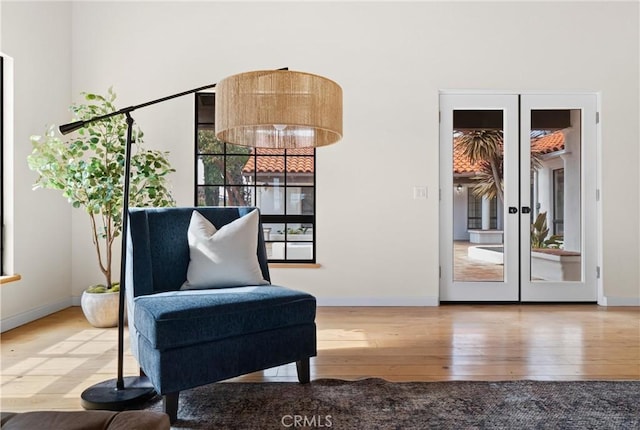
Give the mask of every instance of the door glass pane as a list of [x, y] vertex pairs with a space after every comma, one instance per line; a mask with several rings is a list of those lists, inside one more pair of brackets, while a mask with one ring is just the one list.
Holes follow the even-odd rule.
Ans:
[[503, 163], [504, 153], [503, 144], [503, 110], [455, 110], [453, 117], [453, 191], [453, 219], [454, 281], [472, 282], [477, 281], [504, 282], [503, 183]]
[[531, 115], [531, 137], [530, 141], [531, 159], [531, 248], [531, 282], [582, 281], [582, 255], [581, 166], [582, 141], [581, 134], [581, 110], [532, 110]]

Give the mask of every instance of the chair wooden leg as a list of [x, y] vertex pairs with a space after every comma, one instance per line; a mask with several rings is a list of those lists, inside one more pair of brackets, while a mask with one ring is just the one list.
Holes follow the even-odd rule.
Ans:
[[170, 422], [172, 425], [177, 419], [178, 404], [179, 396], [179, 392], [174, 392], [176, 393], [171, 393], [163, 395], [163, 408], [165, 413], [169, 416]]
[[308, 357], [304, 359], [296, 362], [297, 371], [298, 379], [301, 384], [305, 384], [310, 382], [310, 358]]

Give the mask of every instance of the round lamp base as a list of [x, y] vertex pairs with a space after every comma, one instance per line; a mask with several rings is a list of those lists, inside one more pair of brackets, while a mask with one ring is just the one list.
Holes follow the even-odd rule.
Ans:
[[101, 382], [90, 387], [81, 393], [81, 404], [84, 409], [91, 410], [106, 410], [121, 411], [133, 407], [154, 397], [156, 393], [153, 387], [147, 377], [138, 377], [133, 376], [124, 378], [124, 389], [117, 390], [117, 379], [113, 379]]

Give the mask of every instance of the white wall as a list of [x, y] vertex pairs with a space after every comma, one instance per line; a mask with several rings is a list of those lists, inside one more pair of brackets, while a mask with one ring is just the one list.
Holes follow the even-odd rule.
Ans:
[[[273, 282], [315, 293], [321, 304], [437, 304], [438, 288], [438, 91], [444, 89], [591, 91], [602, 93], [602, 172], [604, 292], [615, 303], [639, 302], [639, 230], [637, 220], [640, 198], [638, 168], [638, 5], [633, 3], [475, 2], [276, 3], [156, 2], [73, 2], [72, 92], [103, 91], [114, 84], [122, 107], [214, 82], [238, 72], [283, 67], [320, 74], [338, 81], [344, 90], [344, 141], [317, 151], [317, 254], [321, 269], [272, 269]], [[133, 113], [150, 147], [171, 151], [175, 197], [179, 205], [193, 204], [193, 97], [186, 97]], [[76, 298], [87, 284], [99, 281], [84, 214], [73, 210], [73, 248], [72, 295]], [[412, 200], [413, 186], [428, 186], [428, 200]]]
[[6, 141], [5, 145], [12, 145], [13, 157], [7, 163], [13, 171], [13, 190], [14, 198], [11, 216], [14, 222], [13, 229], [15, 240], [12, 247], [14, 271], [22, 275], [22, 280], [2, 285], [0, 290], [2, 326], [3, 331], [69, 306], [71, 302], [71, 207], [58, 191], [46, 190], [31, 191], [37, 175], [27, 167], [26, 157], [31, 151], [30, 135], [44, 132], [46, 124], [60, 123], [69, 119], [67, 108], [71, 100], [71, 5], [67, 3], [6, 2], [2, 3], [0, 51], [13, 58], [14, 72], [14, 105], [13, 142]]
[[[461, 3], [457, 2], [393, 3], [238, 3], [186, 2], [99, 3], [87, 2], [73, 5], [74, 38], [73, 91], [101, 91], [114, 84], [124, 106], [216, 81], [230, 74], [257, 69], [284, 67], [321, 74], [340, 82], [344, 91], [344, 140], [335, 146], [319, 149], [317, 162], [318, 256], [321, 270], [273, 269], [274, 281], [316, 293], [321, 303], [432, 303], [438, 295], [438, 89], [579, 90], [602, 92], [604, 258], [605, 294], [614, 297], [638, 299], [638, 171], [638, 4], [629, 3]], [[193, 99], [187, 98], [135, 113], [136, 122], [146, 131], [148, 145], [172, 151], [176, 197], [180, 205], [191, 204], [193, 173]], [[74, 295], [91, 280], [89, 244], [81, 252], [79, 241], [87, 235], [74, 212], [74, 259]], [[428, 186], [428, 200], [412, 200], [412, 186]], [[634, 189], [618, 187], [621, 182]]]

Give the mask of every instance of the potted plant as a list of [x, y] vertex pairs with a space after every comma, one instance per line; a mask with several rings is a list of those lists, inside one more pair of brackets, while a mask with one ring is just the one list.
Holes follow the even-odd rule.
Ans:
[[549, 230], [547, 222], [547, 213], [545, 211], [539, 213], [535, 220], [530, 226], [531, 242], [531, 249], [559, 249], [562, 245], [562, 236], [558, 235], [553, 235], [549, 236]]
[[[117, 326], [119, 284], [113, 282], [112, 261], [114, 240], [121, 235], [122, 223], [123, 183], [127, 125], [124, 116], [118, 115], [103, 121], [97, 122], [79, 130], [68, 140], [64, 141], [56, 132], [55, 126], [48, 127], [44, 136], [32, 136], [33, 151], [28, 157], [29, 167], [39, 174], [33, 188], [47, 188], [60, 190], [74, 208], [83, 208], [88, 215], [99, 268], [104, 277], [104, 284], [95, 285], [84, 291], [81, 303], [86, 316], [90, 323], [96, 326]], [[133, 131], [134, 138], [131, 157], [130, 206], [135, 207], [155, 206], [174, 206], [174, 201], [168, 188], [167, 175], [175, 170], [171, 168], [167, 152], [144, 149], [142, 145], [143, 134], [137, 126]], [[73, 104], [71, 110], [77, 120], [85, 120], [117, 110], [114, 104], [116, 93], [110, 88], [105, 96], [89, 93], [82, 93], [85, 103]], [[98, 301], [110, 304], [94, 303]]]
[[[119, 283], [112, 283], [111, 287], [109, 288], [103, 284], [97, 284], [90, 287], [83, 291], [81, 298], [81, 307], [85, 316], [91, 325], [95, 327], [115, 327], [118, 323], [119, 297]], [[126, 319], [126, 311], [124, 315]]]

